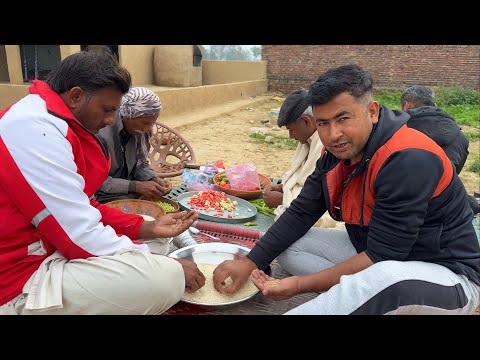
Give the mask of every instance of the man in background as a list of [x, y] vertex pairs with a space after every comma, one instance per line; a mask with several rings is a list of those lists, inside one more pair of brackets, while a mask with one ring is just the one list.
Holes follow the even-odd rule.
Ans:
[[411, 116], [406, 125], [423, 133], [428, 136], [438, 144], [445, 152], [454, 165], [458, 175], [461, 172], [469, 153], [468, 149], [469, 141], [453, 118], [443, 110], [436, 106], [435, 101], [435, 95], [433, 89], [429, 87], [420, 85], [415, 85], [406, 89], [401, 98], [401, 104], [402, 110], [407, 112]]
[[114, 126], [103, 128], [99, 133], [99, 137], [105, 141], [112, 159], [109, 175], [96, 194], [96, 200], [102, 203], [122, 199], [140, 198], [142, 196], [147, 199], [158, 198], [169, 192], [173, 186], [170, 182], [159, 177], [148, 161], [148, 156], [150, 148], [150, 140], [152, 128], [160, 115], [162, 105], [158, 96], [150, 90], [144, 87], [133, 87], [122, 98], [119, 110], [116, 114]]
[[[458, 175], [463, 168], [469, 153], [468, 148], [470, 142], [452, 116], [440, 108], [436, 106], [435, 99], [435, 93], [431, 87], [420, 85], [413, 85], [405, 90], [401, 97], [401, 104], [402, 110], [407, 112], [410, 116], [407, 126], [423, 133], [436, 142], [444, 151], [453, 164]], [[469, 200], [470, 206], [476, 215], [480, 211], [480, 207], [477, 200], [473, 196], [469, 196]]]
[[[288, 94], [280, 109], [277, 123], [279, 127], [285, 126], [289, 132], [289, 137], [298, 141], [299, 143], [293, 157], [290, 169], [283, 176], [281, 184], [271, 185], [266, 188], [263, 197], [266, 205], [275, 209], [276, 221], [285, 210], [298, 195], [302, 189], [308, 176], [312, 174], [315, 168], [316, 163], [320, 156], [323, 145], [320, 140], [314, 120], [311, 106], [309, 105], [307, 97], [308, 91], [302, 87]], [[317, 227], [334, 228], [342, 223], [334, 221], [327, 213], [316, 224]]]

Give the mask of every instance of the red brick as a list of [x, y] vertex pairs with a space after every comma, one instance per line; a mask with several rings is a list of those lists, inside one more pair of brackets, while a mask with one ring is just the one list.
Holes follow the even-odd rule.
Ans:
[[262, 60], [267, 61], [267, 77], [269, 81], [269, 90], [288, 93], [301, 86], [308, 89], [311, 82], [316, 80], [319, 75], [330, 68], [350, 63], [356, 63], [369, 71], [374, 78], [374, 87], [385, 87], [403, 89], [408, 86], [415, 84], [435, 86], [452, 86], [456, 85], [471, 88], [480, 89], [480, 45], [343, 45], [339, 46], [331, 45], [262, 45]]

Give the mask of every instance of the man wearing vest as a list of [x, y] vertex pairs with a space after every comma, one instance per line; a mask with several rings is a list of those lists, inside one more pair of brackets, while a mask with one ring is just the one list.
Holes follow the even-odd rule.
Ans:
[[[263, 294], [276, 300], [286, 299], [301, 293], [318, 292], [319, 296], [291, 310], [286, 314], [473, 314], [480, 301], [480, 248], [472, 222], [473, 213], [468, 204], [466, 192], [445, 152], [427, 136], [406, 126], [409, 114], [391, 110], [373, 100], [371, 75], [357, 65], [345, 65], [328, 71], [319, 77], [309, 91], [314, 116], [320, 138], [325, 147], [313, 173], [298, 196], [244, 259], [222, 262], [214, 272], [214, 282], [217, 289], [224, 292], [234, 292], [252, 275], [253, 281]], [[310, 228], [326, 210], [336, 220], [345, 222], [347, 231]], [[262, 271], [277, 257], [281, 266], [293, 276], [276, 282]], [[234, 282], [226, 288], [222, 284], [230, 276]]]
[[92, 197], [108, 176], [111, 158], [97, 134], [102, 127], [113, 125], [121, 99], [131, 85], [131, 77], [128, 71], [120, 66], [111, 53], [103, 51], [82, 51], [66, 57], [45, 82], [34, 80], [28, 95], [0, 113], [0, 234], [0, 314], [154, 314], [163, 312], [180, 300], [185, 290], [194, 291], [203, 286], [206, 279], [193, 262], [179, 261], [163, 256], [151, 254], [147, 245], [136, 240], [143, 238], [172, 237], [184, 231], [199, 217], [197, 213], [161, 216], [157, 221], [145, 221], [141, 215], [127, 214], [96, 202]]

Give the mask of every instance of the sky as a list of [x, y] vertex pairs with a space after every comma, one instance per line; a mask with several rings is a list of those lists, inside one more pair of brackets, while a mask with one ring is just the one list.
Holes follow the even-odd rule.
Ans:
[[[253, 47], [257, 47], [262, 45], [240, 45], [242, 48], [247, 49], [251, 49]], [[211, 46], [209, 45], [203, 45], [201, 46], [207, 47]]]

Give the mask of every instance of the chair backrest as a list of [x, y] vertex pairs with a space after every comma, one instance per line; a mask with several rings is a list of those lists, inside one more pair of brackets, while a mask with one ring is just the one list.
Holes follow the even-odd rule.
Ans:
[[150, 142], [152, 147], [149, 154], [149, 159], [152, 167], [160, 177], [165, 178], [177, 176], [181, 175], [184, 170], [184, 165], [190, 163], [194, 163], [196, 159], [193, 149], [187, 141], [178, 133], [164, 124], [160, 123], [156, 123], [152, 130], [152, 136]]

